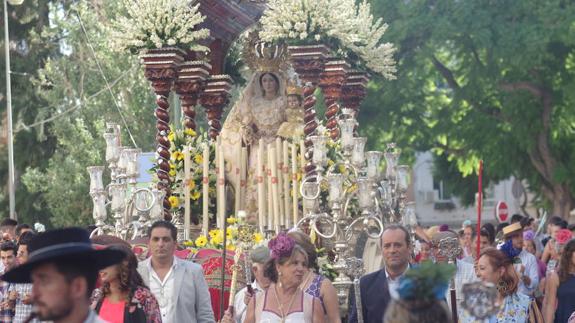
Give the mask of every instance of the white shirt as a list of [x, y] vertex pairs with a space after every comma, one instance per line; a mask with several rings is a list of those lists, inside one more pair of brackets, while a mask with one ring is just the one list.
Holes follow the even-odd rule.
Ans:
[[174, 270], [176, 267], [177, 262], [174, 258], [172, 266], [166, 275], [163, 280], [161, 280], [151, 265], [151, 260], [148, 265], [148, 268], [150, 275], [149, 279], [150, 283], [150, 289], [152, 293], [156, 298], [159, 304], [163, 323], [169, 323], [173, 322], [173, 317], [175, 309], [174, 307], [175, 303], [174, 296]]
[[397, 277], [394, 279], [390, 278], [390, 276], [387, 270], [387, 268], [385, 268], [385, 272], [387, 280], [389, 292], [392, 299], [397, 300], [399, 299], [399, 295], [397, 290], [399, 286], [399, 282], [401, 278], [406, 272], [409, 268], [409, 264], [402, 274]]
[[[247, 306], [244, 302], [244, 299], [247, 292], [247, 288], [245, 287], [240, 290], [240, 291], [236, 293], [234, 300], [234, 321], [237, 323], [241, 323], [245, 321], [247, 310]], [[257, 294], [264, 291], [255, 280], [251, 285], [256, 295]]]
[[[518, 292], [522, 293], [528, 296], [532, 296], [539, 282], [539, 278], [537, 261], [535, 256], [523, 249], [519, 255], [521, 263], [525, 268], [523, 275], [529, 277], [531, 281], [530, 285], [526, 286], [522, 278], [520, 276], [520, 280], [518, 288]], [[521, 275], [518, 268], [516, 268], [518, 274]]]

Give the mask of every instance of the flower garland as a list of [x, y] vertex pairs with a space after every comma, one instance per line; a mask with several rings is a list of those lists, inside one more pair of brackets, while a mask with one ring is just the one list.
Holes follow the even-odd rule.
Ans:
[[170, 46], [205, 52], [210, 51], [207, 47], [199, 44], [200, 41], [208, 38], [210, 33], [208, 29], [198, 27], [206, 18], [200, 14], [198, 10], [200, 4], [190, 5], [188, 1], [174, 0], [122, 0], [123, 9], [126, 11], [126, 15], [117, 17], [112, 23], [111, 36], [111, 47], [117, 51], [128, 51], [134, 54], [146, 49], [158, 49]]
[[375, 19], [371, 12], [371, 5], [365, 0], [356, 6], [355, 0], [269, 0], [267, 9], [260, 20], [262, 27], [260, 34], [261, 40], [269, 42], [284, 42], [290, 45], [298, 45], [315, 44], [321, 42], [329, 46], [339, 55], [346, 58], [350, 58], [350, 63], [357, 64], [359, 68], [365, 68], [380, 74], [388, 79], [395, 79], [396, 67], [393, 55], [396, 50], [392, 43], [381, 43], [381, 39], [388, 27], [381, 19]]
[[[206, 132], [198, 136], [196, 132], [192, 129], [178, 130], [174, 130], [172, 126], [168, 136], [170, 143], [170, 169], [169, 174], [171, 181], [171, 187], [172, 194], [169, 198], [172, 212], [183, 212], [185, 192], [186, 188], [190, 191], [191, 209], [192, 219], [197, 216], [196, 221], [201, 221], [202, 213], [202, 204], [203, 158], [203, 151], [205, 144], [209, 145], [209, 173], [208, 177], [209, 181], [209, 213], [211, 218], [216, 211], [215, 195], [216, 177], [214, 159], [215, 161], [215, 150], [213, 146], [209, 144], [209, 140]], [[190, 174], [191, 180], [185, 185], [184, 155], [183, 151], [186, 146], [190, 146]], [[158, 165], [155, 165], [150, 171], [155, 174]]]

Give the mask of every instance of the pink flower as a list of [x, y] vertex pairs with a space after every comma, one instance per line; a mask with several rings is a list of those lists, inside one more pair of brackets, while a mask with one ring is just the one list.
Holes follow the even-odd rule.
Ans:
[[291, 256], [292, 251], [295, 244], [295, 240], [290, 237], [285, 233], [280, 233], [273, 239], [269, 241], [268, 246], [271, 252], [271, 258], [277, 260], [281, 258]]
[[558, 244], [563, 245], [567, 243], [568, 241], [572, 239], [573, 235], [571, 231], [567, 229], [561, 229], [557, 232], [556, 237], [556, 239], [555, 239]]

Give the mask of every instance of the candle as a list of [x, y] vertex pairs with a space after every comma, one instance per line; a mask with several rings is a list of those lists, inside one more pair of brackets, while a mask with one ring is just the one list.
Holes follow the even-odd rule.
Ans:
[[247, 183], [246, 179], [247, 175], [246, 171], [247, 169], [248, 154], [247, 147], [242, 147], [241, 153], [240, 174], [240, 210], [244, 210], [246, 206], [245, 204], [246, 200], [246, 193]]
[[235, 190], [234, 207], [235, 215], [240, 210], [241, 190], [240, 185], [241, 179], [240, 166], [242, 159], [241, 153], [242, 151], [241, 140], [239, 140], [235, 150], [236, 154], [235, 163], [232, 165], [234, 173], [234, 178], [236, 185]]
[[273, 215], [273, 199], [272, 184], [271, 161], [271, 147], [268, 143], [266, 152], [267, 156], [266, 168], [267, 186], [266, 190], [267, 190], [268, 203], [267, 204], [267, 214], [266, 212], [268, 227], [269, 230], [273, 230], [274, 226]]
[[257, 164], [257, 186], [258, 208], [258, 223], [261, 231], [263, 232], [263, 226], [265, 225], [264, 221], [265, 207], [265, 194], [264, 171], [264, 144], [262, 139], [260, 139], [258, 147]]
[[300, 143], [300, 157], [302, 173], [305, 173], [306, 160], [305, 155], [305, 144], [304, 140], [301, 140]]
[[220, 228], [223, 228], [224, 224], [226, 220], [226, 207], [225, 184], [225, 160], [222, 147], [220, 141], [219, 148], [219, 169], [220, 169], [218, 181], [218, 185], [220, 192], [220, 201], [219, 199], [220, 204], [221, 216], [220, 215], [221, 220], [221, 224]]
[[292, 174], [292, 206], [293, 218], [293, 222], [294, 228], [298, 221], [298, 192], [297, 169], [297, 147], [295, 143], [291, 147], [292, 170], [291, 168]]
[[189, 240], [190, 226], [191, 207], [190, 202], [190, 181], [192, 181], [190, 172], [191, 164], [190, 149], [189, 145], [185, 145], [183, 150], [184, 156], [184, 181], [185, 185], [184, 190], [184, 200], [185, 198], [184, 207], [185, 207], [184, 212], [184, 240]]
[[202, 202], [202, 229], [203, 233], [207, 238], [209, 230], [209, 214], [208, 216], [209, 208], [209, 161], [210, 157], [209, 152], [209, 143], [204, 143], [203, 149], [202, 162], [203, 166], [202, 189], [202, 197], [203, 195]]
[[280, 232], [280, 204], [278, 185], [278, 179], [277, 162], [276, 157], [277, 159], [277, 154], [273, 145], [270, 150], [270, 154], [271, 162], [270, 161], [271, 169], [271, 173], [272, 195], [273, 215], [273, 219], [274, 225], [276, 229], [276, 233]]
[[289, 195], [290, 191], [289, 168], [289, 149], [287, 141], [283, 141], [283, 150], [282, 154], [283, 160], [282, 176], [283, 190], [282, 189], [284, 199], [283, 202], [284, 204], [283, 223], [288, 229], [291, 226], [289, 225], [290, 219], [289, 217], [290, 213], [290, 197]]
[[280, 222], [279, 225], [285, 225], [284, 219], [285, 209], [283, 201], [283, 180], [282, 176], [283, 164], [283, 159], [282, 154], [283, 150], [282, 145], [282, 141], [280, 137], [276, 137], [275, 148], [276, 157], [275, 162], [277, 173], [277, 181], [278, 195], [277, 193], [279, 212], [279, 218]]

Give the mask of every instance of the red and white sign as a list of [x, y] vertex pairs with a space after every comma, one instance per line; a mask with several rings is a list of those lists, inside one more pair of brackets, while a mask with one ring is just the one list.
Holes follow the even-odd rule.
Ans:
[[507, 204], [503, 201], [499, 201], [496, 206], [495, 211], [495, 216], [499, 223], [506, 222], [508, 221], [509, 217], [509, 210]]

